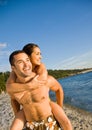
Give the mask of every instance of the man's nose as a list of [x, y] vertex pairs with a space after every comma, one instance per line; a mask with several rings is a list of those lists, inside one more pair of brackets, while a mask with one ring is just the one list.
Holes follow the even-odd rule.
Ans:
[[24, 62], [24, 65], [27, 66], [29, 64], [26, 62]]

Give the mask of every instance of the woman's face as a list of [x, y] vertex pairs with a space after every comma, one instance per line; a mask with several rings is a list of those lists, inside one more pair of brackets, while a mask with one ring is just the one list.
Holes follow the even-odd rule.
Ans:
[[41, 64], [41, 60], [42, 58], [40, 49], [38, 47], [34, 47], [33, 51], [30, 57], [31, 62], [33, 66], [40, 65]]

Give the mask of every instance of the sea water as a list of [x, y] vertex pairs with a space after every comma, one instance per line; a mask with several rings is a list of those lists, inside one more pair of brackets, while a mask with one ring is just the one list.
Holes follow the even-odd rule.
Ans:
[[[83, 109], [87, 111], [92, 112], [92, 72], [86, 72], [88, 73], [84, 73], [72, 76], [65, 78], [60, 79], [58, 80], [61, 85], [62, 85], [64, 92], [64, 103], [66, 103], [79, 108]], [[50, 92], [51, 99], [55, 101], [56, 100], [55, 95], [53, 92]]]

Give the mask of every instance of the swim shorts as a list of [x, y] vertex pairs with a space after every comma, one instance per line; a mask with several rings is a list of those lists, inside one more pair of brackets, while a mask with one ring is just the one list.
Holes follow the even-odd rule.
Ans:
[[26, 130], [63, 130], [60, 126], [58, 122], [57, 122], [53, 116], [54, 115], [50, 115], [49, 118], [48, 116], [46, 120], [43, 120], [39, 122], [27, 122], [26, 125]]

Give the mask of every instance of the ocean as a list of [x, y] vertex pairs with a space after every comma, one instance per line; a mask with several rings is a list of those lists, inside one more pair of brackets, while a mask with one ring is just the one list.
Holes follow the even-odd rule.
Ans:
[[[88, 73], [84, 73], [72, 76], [65, 78], [60, 79], [58, 80], [61, 85], [62, 85], [64, 92], [64, 103], [74, 106], [81, 109], [85, 110], [89, 112], [92, 112], [92, 72], [86, 72]], [[50, 92], [50, 96], [52, 100], [56, 101], [55, 94], [52, 92]]]

